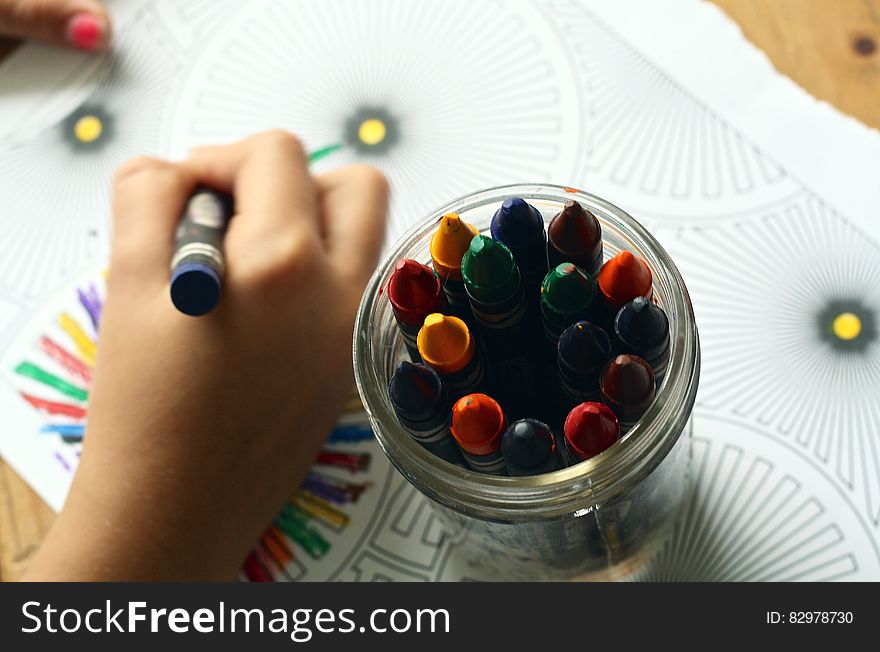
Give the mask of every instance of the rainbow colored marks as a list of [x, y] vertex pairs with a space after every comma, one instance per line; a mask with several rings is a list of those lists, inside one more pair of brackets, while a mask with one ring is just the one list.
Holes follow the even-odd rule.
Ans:
[[[77, 303], [58, 313], [54, 324], [46, 324], [46, 331], [38, 336], [31, 352], [12, 369], [19, 379], [18, 386], [21, 396], [28, 404], [45, 416], [46, 421], [40, 433], [57, 436], [66, 444], [79, 444], [83, 439], [89, 390], [92, 382], [92, 371], [97, 352], [96, 336], [103, 306], [102, 295], [94, 284], [76, 289]], [[63, 469], [72, 472], [75, 468], [79, 449], [70, 449], [67, 455], [59, 449], [54, 456]]]
[[[324, 559], [333, 543], [351, 524], [352, 516], [348, 513], [370, 486], [370, 482], [352, 480], [351, 475], [365, 474], [370, 464], [370, 453], [362, 451], [374, 437], [357, 394], [354, 390], [343, 408], [343, 414], [317, 459], [315, 467], [263, 535], [243, 564], [243, 574], [252, 581], [294, 580], [308, 573], [307, 563]], [[45, 418], [39, 436], [57, 438], [65, 445], [51, 452], [51, 459], [67, 473], [73, 473], [77, 466], [86, 428], [87, 406], [98, 345], [97, 339], [104, 301], [101, 291], [93, 283], [79, 288], [55, 317], [47, 323], [26, 355], [12, 368], [22, 400]]]
[[[243, 564], [242, 571], [247, 580], [257, 582], [299, 579], [304, 573], [304, 565], [297, 555], [297, 551], [301, 551], [307, 560], [318, 561], [325, 557], [332, 547], [331, 537], [342, 533], [351, 522], [351, 517], [340, 507], [356, 502], [369, 487], [369, 482], [357, 483], [341, 480], [318, 472], [312, 471], [272, 524], [266, 531]], [[299, 576], [295, 576], [295, 569], [299, 569]]]

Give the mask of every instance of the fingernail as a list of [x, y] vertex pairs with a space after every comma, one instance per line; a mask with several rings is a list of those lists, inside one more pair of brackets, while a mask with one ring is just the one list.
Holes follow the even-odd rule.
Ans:
[[72, 46], [85, 51], [105, 50], [108, 33], [108, 26], [105, 19], [86, 12], [81, 12], [71, 17], [67, 23], [66, 34], [66, 39]]

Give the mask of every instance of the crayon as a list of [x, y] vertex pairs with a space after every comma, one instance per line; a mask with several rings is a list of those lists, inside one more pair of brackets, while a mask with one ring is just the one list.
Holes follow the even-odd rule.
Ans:
[[388, 385], [388, 394], [394, 410], [401, 424], [416, 441], [433, 454], [453, 464], [464, 465], [461, 452], [450, 433], [450, 417], [448, 392], [438, 374], [431, 368], [422, 364], [415, 364], [404, 361], [399, 364]]
[[417, 338], [419, 352], [425, 364], [429, 366], [438, 374], [446, 388], [451, 402], [467, 394], [481, 391], [486, 388], [487, 378], [486, 368], [476, 348], [475, 342], [465, 322], [457, 317], [435, 313], [427, 316]]
[[650, 299], [652, 292], [652, 274], [646, 263], [625, 249], [605, 263], [600, 270], [598, 277], [598, 287], [606, 308], [607, 323], [600, 324], [611, 330], [612, 320], [622, 305], [640, 296]]
[[541, 283], [548, 271], [546, 236], [543, 218], [540, 212], [521, 198], [506, 198], [494, 215], [490, 227], [491, 237], [504, 244], [511, 252], [519, 269], [526, 299], [537, 296]]
[[657, 385], [661, 382], [668, 364], [670, 339], [668, 318], [662, 308], [643, 297], [638, 297], [622, 307], [615, 318], [614, 325], [614, 333], [618, 349], [622, 352], [636, 355], [646, 360], [653, 370]]
[[550, 346], [551, 354], [555, 353], [559, 338], [565, 329], [577, 322], [588, 318], [595, 294], [594, 282], [583, 270], [571, 263], [561, 263], [548, 272], [541, 286], [541, 311], [545, 338]]
[[171, 263], [170, 293], [172, 302], [179, 311], [190, 316], [201, 316], [207, 314], [216, 306], [220, 299], [225, 269], [225, 260], [223, 250], [223, 238], [233, 211], [233, 202], [230, 196], [199, 187], [190, 197], [175, 235], [175, 245]]
[[500, 405], [493, 399], [485, 394], [475, 393], [461, 398], [453, 405], [451, 432], [462, 451], [468, 466], [476, 472], [494, 475], [504, 475], [506, 466], [501, 450], [501, 439], [506, 427], [506, 420]]
[[515, 417], [535, 415], [538, 411], [539, 393], [536, 377], [540, 347], [535, 346], [535, 340], [540, 337], [537, 318], [525, 300], [519, 271], [510, 250], [503, 244], [480, 234], [472, 240], [462, 260], [462, 273], [475, 320], [481, 328], [483, 345], [496, 381], [500, 400]]
[[614, 413], [620, 422], [621, 432], [625, 433], [635, 425], [654, 399], [655, 393], [655, 381], [653, 372], [649, 364], [643, 359], [637, 356], [622, 353], [609, 361], [600, 377], [600, 392], [603, 400]]
[[557, 361], [562, 391], [566, 400], [565, 407], [566, 414], [572, 407], [580, 403], [600, 400], [599, 377], [603, 368], [613, 354], [612, 340], [603, 329], [587, 321], [580, 321], [567, 328], [559, 339], [557, 350]]
[[434, 269], [441, 281], [450, 312], [467, 322], [471, 319], [470, 308], [462, 277], [462, 258], [472, 239], [480, 233], [474, 226], [463, 221], [454, 213], [443, 215], [430, 243], [430, 252]]
[[547, 425], [534, 419], [521, 419], [511, 424], [502, 436], [501, 449], [510, 476], [521, 476], [536, 475], [553, 471], [559, 468], [558, 452], [554, 435]]
[[429, 267], [410, 259], [403, 259], [397, 263], [388, 284], [388, 294], [399, 330], [403, 337], [412, 362], [421, 362], [417, 342], [418, 333], [428, 315], [432, 313], [443, 313], [447, 307], [440, 280]]
[[573, 408], [566, 418], [564, 426], [564, 455], [569, 466], [591, 458], [606, 450], [620, 439], [621, 433], [620, 425], [616, 416], [606, 405], [596, 402], [584, 402]]
[[599, 273], [603, 259], [603, 246], [601, 226], [594, 215], [577, 202], [571, 201], [565, 204], [562, 211], [552, 219], [547, 229], [548, 241], [548, 257], [550, 266], [554, 267], [563, 262], [570, 262], [576, 265], [594, 277]]

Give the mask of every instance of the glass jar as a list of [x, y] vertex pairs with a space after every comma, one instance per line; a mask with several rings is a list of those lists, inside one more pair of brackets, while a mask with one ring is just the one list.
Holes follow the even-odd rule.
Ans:
[[[665, 540], [689, 492], [690, 431], [689, 421], [698, 385], [700, 358], [698, 335], [690, 299], [682, 277], [667, 252], [638, 221], [608, 201], [573, 188], [536, 184], [495, 187], [459, 198], [437, 209], [407, 232], [386, 255], [370, 282], [359, 308], [354, 335], [354, 363], [357, 386], [380, 445], [393, 464], [428, 499], [458, 543], [457, 553], [485, 573], [501, 579], [618, 579], [639, 577], [648, 571], [658, 546]], [[406, 257], [430, 265], [429, 242], [442, 215], [452, 212], [487, 233], [492, 216], [506, 197], [522, 197], [541, 212], [546, 223], [570, 200], [576, 200], [593, 213], [602, 225], [605, 259], [626, 248], [646, 261], [653, 273], [653, 298], [669, 315], [670, 341], [669, 367], [654, 401], [636, 426], [605, 452], [587, 461], [541, 476], [501, 477], [478, 474], [440, 460], [416, 443], [398, 423], [387, 393], [388, 380], [406, 351], [385, 292], [396, 261]]]

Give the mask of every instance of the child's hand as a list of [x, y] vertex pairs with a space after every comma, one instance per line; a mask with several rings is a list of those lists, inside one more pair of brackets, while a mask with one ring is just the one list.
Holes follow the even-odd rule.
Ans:
[[[67, 503], [30, 571], [31, 579], [233, 578], [247, 552], [306, 473], [352, 387], [351, 344], [355, 311], [380, 251], [385, 221], [387, 186], [381, 174], [369, 167], [352, 167], [310, 178], [303, 150], [293, 135], [272, 131], [229, 146], [198, 149], [179, 165], [146, 159], [132, 160], [119, 170], [115, 184], [115, 232], [84, 451]], [[199, 183], [235, 194], [236, 211], [224, 240], [227, 268], [222, 300], [211, 314], [196, 318], [183, 315], [171, 304], [168, 285], [175, 228], [191, 190]]]
[[33, 39], [56, 45], [68, 46], [90, 51], [105, 51], [109, 46], [111, 34], [110, 19], [102, 4], [96, 0], [0, 0], [0, 35], [26, 39]]

